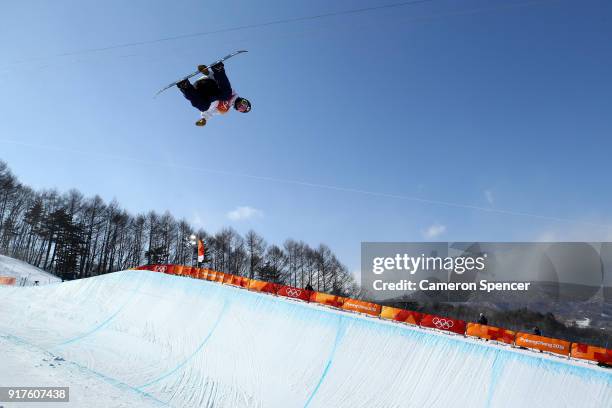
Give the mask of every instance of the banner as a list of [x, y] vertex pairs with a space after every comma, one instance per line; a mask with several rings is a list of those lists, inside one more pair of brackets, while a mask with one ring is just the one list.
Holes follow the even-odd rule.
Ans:
[[248, 288], [249, 283], [250, 279], [245, 277], [238, 276], [236, 275], [226, 274], [223, 283], [226, 284], [239, 287]]
[[150, 270], [154, 272], [165, 273], [169, 273], [168, 270], [168, 265], [150, 265], [143, 267], [148, 269], [146, 270]]
[[322, 304], [338, 308], [341, 308], [346, 298], [342, 297], [313, 291], [310, 296], [309, 302]]
[[295, 287], [283, 285], [279, 287], [277, 291], [277, 295], [285, 297], [297, 299], [308, 302], [310, 299], [311, 291]]
[[227, 275], [227, 274], [222, 272], [216, 271], [212, 271], [213, 279], [210, 279], [216, 282], [223, 283]]
[[197, 259], [200, 263], [204, 261], [205, 253], [205, 247], [203, 242], [200, 238], [198, 241], [198, 255]]
[[216, 271], [206, 268], [201, 268], [199, 271], [199, 279], [208, 280], [215, 280], [210, 278], [213, 276], [216, 277]]
[[225, 277], [225, 274], [211, 269], [204, 269], [204, 273], [199, 273], [203, 280], [204, 279], [209, 281], [213, 281], [222, 283]]
[[10, 286], [15, 285], [16, 279], [17, 278], [13, 277], [0, 276], [0, 285], [5, 285]]
[[380, 315], [380, 317], [384, 319], [407, 323], [409, 324], [418, 325], [422, 317], [422, 313], [401, 309], [387, 306], [383, 306]]
[[267, 282], [251, 279], [249, 284], [248, 289], [252, 291], [276, 294], [278, 290], [279, 285], [273, 283]]
[[468, 323], [467, 328], [466, 335], [483, 339], [502, 342], [508, 344], [513, 344], [515, 337], [515, 332], [510, 330], [474, 323]]
[[529, 348], [567, 356], [570, 351], [570, 342], [562, 340], [540, 336], [520, 332], [516, 334], [515, 345], [521, 347]]
[[160, 266], [161, 265], [141, 265], [131, 269], [138, 270], [146, 270], [155, 272], [159, 272], [161, 271], [157, 270]]
[[381, 309], [381, 305], [373, 303], [363, 301], [350, 298], [346, 298], [342, 306], [342, 309], [366, 314], [374, 316], [379, 316]]
[[466, 322], [462, 320], [454, 319], [435, 315], [425, 314], [422, 318], [420, 324], [423, 327], [434, 328], [440, 330], [451, 332], [458, 334], [464, 335], [466, 330]]
[[175, 266], [175, 274], [179, 276], [190, 277], [192, 276], [192, 272], [194, 268], [189, 266]]
[[578, 343], [572, 343], [571, 350], [571, 357], [579, 359], [589, 360], [608, 365], [612, 365], [612, 350], [600, 347], [592, 346], [586, 344]]

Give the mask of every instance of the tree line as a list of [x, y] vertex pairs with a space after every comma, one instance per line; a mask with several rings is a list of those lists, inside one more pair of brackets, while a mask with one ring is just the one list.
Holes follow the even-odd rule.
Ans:
[[66, 279], [83, 278], [121, 270], [144, 264], [166, 263], [196, 265], [196, 252], [193, 236], [203, 240], [207, 252], [202, 266], [228, 273], [301, 287], [310, 285], [316, 290], [345, 296], [356, 295], [360, 290], [352, 276], [327, 245], [321, 244], [314, 249], [304, 242], [287, 239], [282, 246], [268, 243], [253, 230], [243, 236], [231, 228], [225, 228], [213, 235], [201, 228], [197, 229], [184, 219], [177, 220], [169, 211], [159, 214], [154, 211], [133, 215], [121, 207], [116, 200], [106, 203], [100, 196], [86, 197], [76, 189], [63, 193], [53, 190], [36, 191], [20, 183], [4, 161], [0, 161], [0, 253], [22, 260]]

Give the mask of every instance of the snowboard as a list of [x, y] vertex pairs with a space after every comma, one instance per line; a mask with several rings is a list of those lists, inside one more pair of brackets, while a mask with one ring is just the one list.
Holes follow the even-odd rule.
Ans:
[[[160, 90], [155, 94], [154, 98], [164, 91], [171, 88], [175, 86], [180, 82], [186, 79], [188, 79], [197, 75], [201, 73], [198, 71], [196, 71], [182, 78], [181, 79], [170, 84]], [[246, 50], [238, 50], [227, 55], [219, 59], [208, 65], [209, 68], [216, 64], [223, 62], [232, 57], [239, 54], [248, 52]]]

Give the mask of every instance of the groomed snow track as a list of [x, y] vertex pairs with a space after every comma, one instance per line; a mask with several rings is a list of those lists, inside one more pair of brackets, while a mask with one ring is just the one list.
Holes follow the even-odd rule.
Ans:
[[[612, 407], [612, 372], [590, 365], [390, 322], [210, 282], [144, 271], [123, 271], [93, 278], [39, 287], [0, 287], [0, 341], [11, 346], [10, 353], [30, 353], [35, 349], [62, 358], [85, 376], [94, 376], [101, 382], [112, 385], [126, 398], [136, 399], [141, 406], [203, 407], [319, 408], [471, 407]], [[71, 396], [82, 401], [87, 391], [72, 380]], [[28, 378], [32, 372], [14, 372], [11, 376]], [[0, 347], [0, 361], [9, 353]], [[99, 406], [123, 406], [105, 401]], [[94, 400], [88, 406], [97, 406]]]

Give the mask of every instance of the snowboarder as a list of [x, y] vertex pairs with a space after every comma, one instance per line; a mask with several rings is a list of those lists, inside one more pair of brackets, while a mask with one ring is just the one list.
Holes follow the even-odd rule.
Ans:
[[204, 75], [193, 84], [187, 78], [177, 83], [178, 88], [191, 103], [196, 108], [201, 112], [201, 119], [194, 123], [198, 126], [204, 126], [213, 115], [227, 113], [231, 107], [240, 112], [245, 113], [251, 111], [251, 104], [248, 100], [237, 95], [232, 88], [225, 71], [223, 61], [213, 65], [210, 69], [205, 65], [198, 65], [198, 71]]
[[488, 321], [484, 313], [480, 313], [479, 318], [477, 322], [479, 324], [484, 325], [488, 325]]

